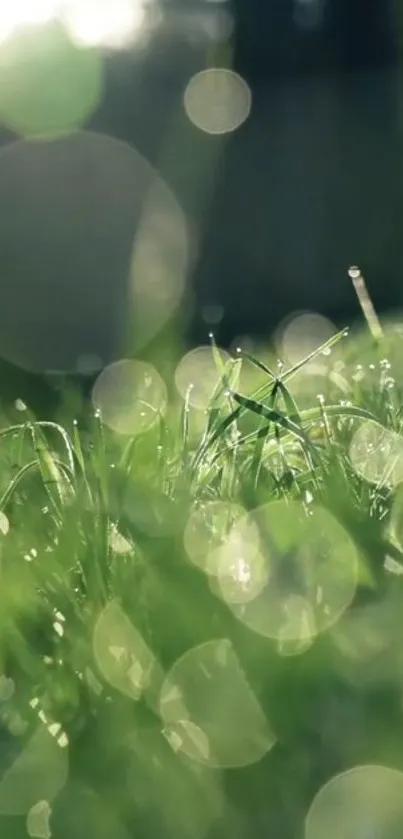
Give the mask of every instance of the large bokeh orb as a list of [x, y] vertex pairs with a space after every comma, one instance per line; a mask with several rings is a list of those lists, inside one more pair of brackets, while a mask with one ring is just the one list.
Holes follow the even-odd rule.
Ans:
[[51, 141], [18, 141], [4, 148], [0, 158], [0, 357], [32, 372], [93, 372], [146, 344], [159, 330], [177, 307], [184, 287], [187, 259], [187, 235], [185, 218], [175, 197], [151, 165], [131, 146], [105, 135], [84, 131]]

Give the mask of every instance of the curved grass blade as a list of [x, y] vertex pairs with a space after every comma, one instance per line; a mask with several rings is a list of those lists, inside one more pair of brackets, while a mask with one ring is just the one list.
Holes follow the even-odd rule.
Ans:
[[13, 494], [26, 474], [34, 469], [39, 470], [39, 465], [37, 459], [31, 461], [23, 466], [12, 480], [1, 497], [0, 500], [0, 511], [3, 511], [10, 499]]

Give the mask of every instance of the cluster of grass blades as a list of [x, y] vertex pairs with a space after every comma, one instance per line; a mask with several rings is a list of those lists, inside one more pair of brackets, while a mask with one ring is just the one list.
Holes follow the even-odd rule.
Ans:
[[[400, 610], [403, 563], [403, 508], [400, 501], [403, 455], [400, 445], [402, 393], [381, 341], [371, 352], [374, 360], [365, 365], [348, 360], [348, 331], [342, 330], [293, 367], [269, 366], [261, 358], [241, 351], [224, 363], [212, 337], [211, 348], [219, 380], [200, 423], [189, 398], [167, 410], [147, 433], [122, 439], [105, 427], [98, 411], [84, 428], [36, 419], [25, 405], [17, 404], [16, 421], [0, 431], [2, 469], [0, 487], [0, 721], [6, 756], [1, 766], [10, 789], [14, 741], [23, 754], [40, 724], [69, 756], [70, 771], [62, 791], [48, 782], [23, 795], [19, 787], [33, 781], [16, 777], [15, 805], [7, 806], [0, 778], [0, 828], [17, 837], [23, 817], [31, 835], [50, 837], [53, 814], [56, 836], [97, 830], [105, 837], [151, 836], [160, 831], [182, 837], [249, 835], [255, 829], [253, 812], [261, 807], [269, 777], [271, 803], [281, 811], [270, 823], [281, 839], [297, 836], [310, 795], [342, 763], [313, 738], [312, 709], [323, 701], [321, 684], [332, 684], [359, 709], [372, 655], [355, 650], [363, 641], [349, 626], [350, 615], [359, 615], [366, 628], [367, 612], [386, 598], [392, 617]], [[352, 551], [358, 560], [354, 591], [335, 596], [321, 613], [323, 631], [310, 628], [310, 616], [300, 617], [301, 594], [291, 594], [295, 612], [284, 630], [259, 629], [267, 617], [251, 613], [253, 599], [224, 575], [219, 586], [208, 562], [210, 548], [230, 538], [238, 509], [244, 517], [264, 508], [274, 509], [280, 536], [289, 553], [291, 535], [282, 536], [280, 523], [296, 510], [296, 537], [304, 533], [305, 520], [321, 521], [346, 554]], [[181, 719], [173, 725], [161, 696], [179, 697], [177, 686], [167, 689], [168, 675], [186, 669], [189, 650], [207, 673], [214, 638], [233, 646], [214, 648], [214, 661], [226, 666], [240, 716], [220, 739], [222, 690], [209, 711], [199, 707], [213, 745], [211, 755], [201, 725], [195, 726], [183, 705]], [[315, 404], [301, 407], [296, 385], [318, 359], [327, 363]], [[256, 729], [253, 745], [234, 731], [243, 714]], [[262, 377], [258, 388], [242, 388], [250, 368]], [[401, 660], [392, 657], [381, 686], [390, 681], [395, 692], [394, 669]], [[273, 575], [280, 599], [293, 578]], [[278, 805], [279, 781], [290, 789], [291, 802]], [[342, 565], [333, 580], [336, 592], [347, 590]], [[360, 731], [374, 722], [374, 710], [369, 700]], [[266, 581], [258, 560], [255, 584], [257, 596]], [[354, 742], [349, 759], [365, 756], [361, 740]], [[214, 509], [218, 516], [207, 528], [204, 511]], [[342, 737], [351, 738], [352, 721], [347, 720]], [[310, 557], [303, 571], [312, 587]], [[314, 768], [302, 756], [312, 748]], [[252, 821], [237, 813], [237, 799]], [[191, 691], [194, 674], [182, 683]], [[136, 793], [127, 789], [129, 775]]]

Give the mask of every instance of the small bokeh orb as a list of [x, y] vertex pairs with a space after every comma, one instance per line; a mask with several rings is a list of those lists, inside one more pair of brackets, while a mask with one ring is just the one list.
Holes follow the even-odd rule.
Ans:
[[[200, 410], [207, 410], [222, 381], [222, 371], [218, 368], [211, 346], [201, 346], [187, 353], [181, 360], [176, 368], [175, 377], [176, 387], [183, 399], [187, 400], [189, 405]], [[218, 350], [223, 367], [231, 358], [228, 353], [222, 349]]]
[[113, 431], [122, 435], [136, 435], [149, 430], [158, 420], [164, 412], [167, 404], [167, 391], [165, 383], [155, 368], [149, 363], [125, 358], [106, 367], [97, 378], [92, 391], [92, 401], [95, 410], [99, 412], [102, 422]]
[[306, 839], [362, 839], [380, 837], [380, 839], [399, 839], [403, 834], [403, 772], [380, 765], [361, 765], [337, 775], [321, 788], [315, 797], [307, 816], [305, 833]]
[[250, 88], [241, 76], [233, 71], [223, 68], [213, 68], [199, 72], [193, 76], [187, 86], [184, 96], [184, 106], [188, 117], [195, 126], [206, 133], [219, 135], [232, 132], [242, 125], [248, 117], [251, 110], [252, 98]]
[[77, 129], [89, 118], [99, 104], [103, 87], [103, 64], [101, 56], [94, 50], [79, 48], [70, 41], [62, 27], [54, 20], [41, 27], [29, 27], [18, 29], [0, 46], [0, 119], [6, 127], [25, 137], [54, 137]]

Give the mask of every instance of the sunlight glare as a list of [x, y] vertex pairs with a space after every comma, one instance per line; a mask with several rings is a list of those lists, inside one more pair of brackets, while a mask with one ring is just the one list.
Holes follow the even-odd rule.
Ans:
[[0, 42], [6, 39], [16, 30], [20, 27], [26, 25], [42, 25], [52, 20], [57, 15], [60, 5], [60, 0], [14, 0], [13, 3], [2, 2], [0, 6]]
[[143, 25], [145, 18], [145, 4], [140, 0], [69, 0], [63, 16], [70, 35], [76, 43], [91, 46], [123, 47], [130, 42], [135, 34]]

